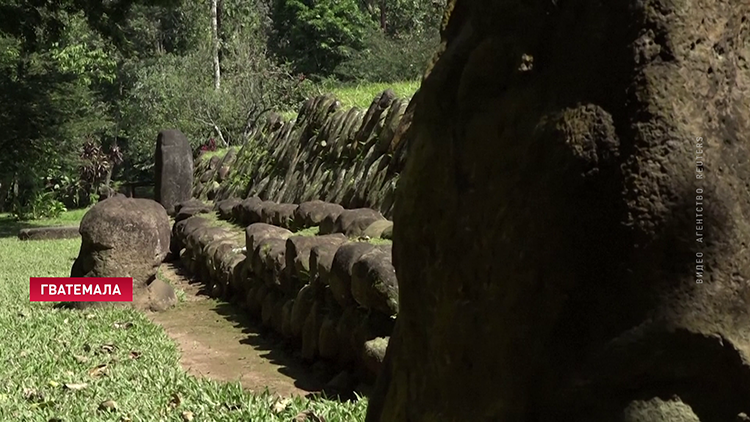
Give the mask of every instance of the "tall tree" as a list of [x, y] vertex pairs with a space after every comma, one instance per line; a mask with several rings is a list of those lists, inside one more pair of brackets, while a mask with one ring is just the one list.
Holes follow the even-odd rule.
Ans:
[[220, 61], [221, 41], [219, 23], [219, 0], [211, 0], [211, 26], [212, 46], [212, 50], [214, 74], [214, 88], [218, 91], [221, 85], [221, 65]]

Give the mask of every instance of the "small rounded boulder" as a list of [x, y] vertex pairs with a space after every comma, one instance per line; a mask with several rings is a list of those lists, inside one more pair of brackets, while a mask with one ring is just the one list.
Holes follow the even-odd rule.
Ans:
[[[133, 304], [136, 308], [157, 311], [164, 310], [177, 302], [174, 290], [170, 285], [154, 278], [158, 269], [169, 251], [171, 229], [166, 210], [158, 203], [152, 200], [114, 197], [98, 203], [85, 214], [80, 225], [80, 231], [82, 242], [79, 254], [71, 269], [71, 277], [133, 277]], [[95, 303], [80, 302], [73, 305], [77, 307], [89, 306]]]

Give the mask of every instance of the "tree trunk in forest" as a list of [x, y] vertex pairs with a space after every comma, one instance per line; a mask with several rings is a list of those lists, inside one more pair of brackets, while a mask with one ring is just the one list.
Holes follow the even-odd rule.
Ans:
[[214, 77], [214, 87], [216, 90], [220, 90], [221, 81], [220, 56], [221, 41], [220, 43], [218, 16], [219, 0], [211, 0], [211, 20], [213, 55]]
[[381, 0], [380, 3], [380, 26], [382, 31], [385, 32], [387, 23], [386, 20], [386, 0]]

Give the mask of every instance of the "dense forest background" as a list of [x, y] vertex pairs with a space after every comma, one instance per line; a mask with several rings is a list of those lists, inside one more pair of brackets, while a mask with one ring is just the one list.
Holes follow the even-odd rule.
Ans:
[[417, 80], [439, 42], [438, 29], [444, 6], [439, 0], [159, 0], [0, 0], [0, 211], [9, 211], [21, 219], [51, 216], [66, 208], [86, 206], [96, 201], [100, 186], [116, 187], [120, 182], [152, 180], [155, 137], [162, 128], [178, 128], [187, 135], [196, 151], [203, 145], [227, 146], [241, 144], [257, 119], [270, 111], [296, 110], [304, 99], [338, 85]]

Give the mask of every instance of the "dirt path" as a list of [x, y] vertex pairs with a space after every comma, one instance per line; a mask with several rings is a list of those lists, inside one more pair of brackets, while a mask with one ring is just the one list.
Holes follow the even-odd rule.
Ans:
[[173, 309], [163, 313], [148, 315], [152, 321], [164, 327], [169, 336], [176, 341], [182, 353], [181, 364], [191, 374], [221, 381], [240, 381], [244, 388], [259, 392], [267, 387], [270, 391], [283, 396], [304, 395], [321, 390], [322, 386], [310, 367], [302, 363], [268, 339], [261, 338], [259, 327], [230, 305], [216, 301], [201, 293], [201, 284], [194, 280], [188, 280], [179, 269], [171, 264], [164, 264], [160, 270], [162, 276], [168, 279], [172, 285], [185, 292], [185, 301]]

